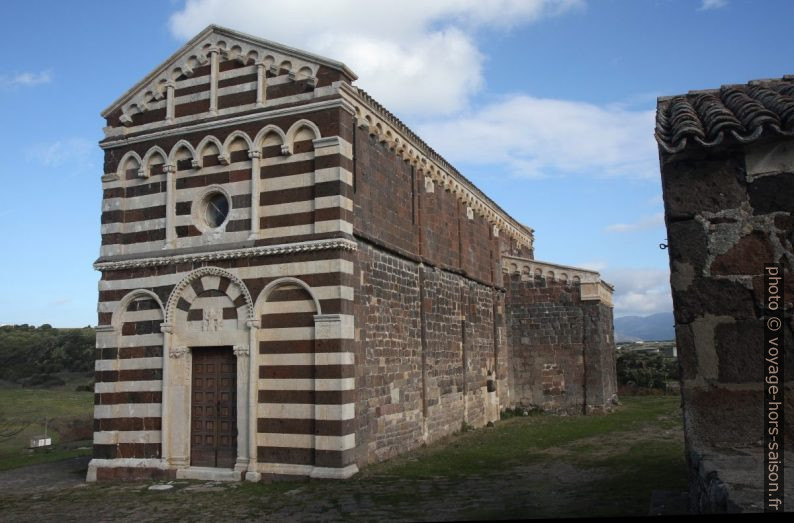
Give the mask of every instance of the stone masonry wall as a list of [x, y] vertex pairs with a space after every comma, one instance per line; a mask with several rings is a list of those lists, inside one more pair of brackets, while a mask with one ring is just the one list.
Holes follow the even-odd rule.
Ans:
[[361, 465], [386, 459], [461, 429], [463, 422], [480, 427], [498, 418], [497, 392], [487, 392], [488, 372], [494, 370], [497, 347], [494, 343], [494, 295], [501, 301], [501, 293], [452, 273], [428, 267], [394, 255], [375, 246], [359, 242], [358, 256], [359, 286], [356, 290], [355, 315], [361, 319], [356, 326], [356, 420], [357, 462]]
[[546, 411], [572, 413], [589, 413], [609, 410], [617, 391], [615, 373], [614, 345], [611, 308], [597, 301], [581, 301], [579, 285], [560, 282], [550, 282], [541, 277], [527, 278], [515, 273], [508, 276], [506, 303], [509, 344], [512, 350], [511, 359], [513, 404], [539, 407]]
[[[791, 145], [778, 141], [744, 147], [736, 147], [677, 156], [661, 155], [662, 174], [678, 352], [681, 365], [685, 434], [690, 471], [690, 493], [694, 507], [703, 511], [724, 510], [708, 496], [702, 474], [704, 456], [719, 452], [746, 453], [761, 449], [763, 434], [764, 367], [764, 263], [781, 263], [784, 270], [785, 316], [783, 334], [788, 350], [784, 351], [785, 367], [794, 368], [791, 304], [794, 299], [794, 248], [794, 156]], [[794, 435], [794, 383], [789, 372], [785, 387], [785, 433]], [[738, 463], [734, 460], [723, 462], [713, 477], [730, 477], [730, 463]], [[792, 446], [794, 438], [786, 439], [787, 447]], [[762, 481], [759, 467], [757, 481]]]

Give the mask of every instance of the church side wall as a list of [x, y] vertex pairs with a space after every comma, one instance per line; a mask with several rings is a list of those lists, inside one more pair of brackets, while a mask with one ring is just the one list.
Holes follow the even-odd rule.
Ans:
[[360, 319], [356, 327], [357, 459], [360, 465], [386, 459], [458, 431], [466, 424], [479, 427], [498, 418], [499, 411], [497, 393], [487, 391], [488, 372], [494, 372], [499, 347], [494, 342], [494, 305], [500, 306], [502, 293], [450, 272], [420, 264], [393, 254], [378, 247], [359, 241], [357, 268], [359, 272], [355, 316]]

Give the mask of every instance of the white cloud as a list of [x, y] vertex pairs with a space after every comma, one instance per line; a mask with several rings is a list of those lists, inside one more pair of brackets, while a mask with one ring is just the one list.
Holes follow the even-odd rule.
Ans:
[[96, 155], [98, 155], [98, 148], [95, 143], [83, 138], [68, 138], [51, 142], [35, 144], [26, 150], [26, 156], [28, 160], [48, 168], [56, 168], [72, 166], [80, 169], [93, 168], [96, 164]]
[[52, 81], [52, 74], [48, 71], [42, 71], [40, 72], [24, 72], [11, 75], [4, 75], [0, 76], [0, 85], [8, 87], [23, 87], [32, 86], [49, 83]]
[[727, 6], [728, 2], [727, 0], [702, 0], [701, 6], [700, 6], [699, 10], [703, 11], [704, 10], [710, 10], [719, 9]]
[[615, 286], [614, 303], [614, 316], [637, 315], [642, 316], [662, 312], [672, 311], [672, 301], [669, 282], [669, 272], [665, 270], [653, 269], [610, 268], [602, 272], [602, 276], [606, 281]]
[[525, 95], [515, 95], [470, 114], [418, 126], [419, 133], [450, 161], [499, 166], [513, 175], [529, 177], [544, 177], [563, 174], [582, 174], [608, 177], [615, 176], [646, 178], [657, 176], [658, 169], [657, 150], [652, 134], [654, 119], [654, 111], [630, 111], [617, 106], [601, 106], [588, 103], [554, 99], [537, 98]]
[[632, 232], [663, 226], [664, 224], [664, 213], [659, 212], [651, 216], [645, 217], [633, 223], [622, 223], [612, 224], [606, 227], [606, 232], [614, 232], [621, 233]]
[[473, 0], [410, 0], [364, 4], [356, 0], [284, 2], [257, 0], [188, 0], [183, 8], [170, 17], [171, 33], [186, 40], [212, 22], [343, 61], [361, 77], [359, 85], [392, 110], [404, 114], [449, 114], [465, 107], [470, 96], [483, 86], [482, 70], [483, 57], [471, 35], [475, 30], [486, 28], [506, 29], [584, 7], [584, 0], [500, 0], [488, 2]]

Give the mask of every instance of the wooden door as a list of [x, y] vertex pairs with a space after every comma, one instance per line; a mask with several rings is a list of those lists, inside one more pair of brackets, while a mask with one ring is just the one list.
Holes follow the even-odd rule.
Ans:
[[236, 421], [236, 359], [230, 347], [192, 348], [192, 404], [191, 427], [191, 466], [231, 468], [235, 465], [237, 453], [236, 444], [237, 437]]

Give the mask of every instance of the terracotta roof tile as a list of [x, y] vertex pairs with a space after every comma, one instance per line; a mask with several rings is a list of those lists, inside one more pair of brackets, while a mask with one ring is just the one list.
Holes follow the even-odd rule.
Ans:
[[715, 90], [701, 91], [692, 91], [684, 95], [659, 98], [657, 108], [655, 137], [661, 148], [672, 155], [690, 146], [699, 147], [713, 147], [721, 144], [727, 139], [734, 139], [742, 143], [750, 143], [765, 135], [772, 134], [794, 136], [794, 76], [786, 76], [781, 79], [753, 81], [745, 85], [727, 85]]

